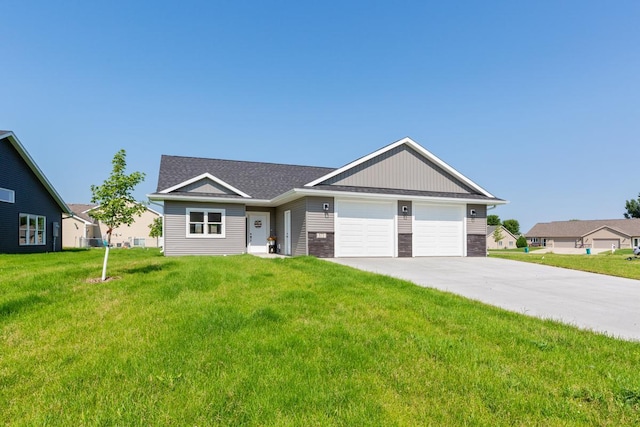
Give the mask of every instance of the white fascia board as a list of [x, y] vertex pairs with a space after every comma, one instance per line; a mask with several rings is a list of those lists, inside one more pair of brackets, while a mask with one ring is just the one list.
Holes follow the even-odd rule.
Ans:
[[[378, 194], [340, 191], [322, 190], [295, 189], [285, 194], [293, 192], [298, 196], [321, 196], [338, 198], [371, 199], [385, 200], [386, 199], [401, 200], [426, 201], [435, 203], [458, 204], [495, 205], [501, 205], [510, 203], [504, 200], [481, 200], [469, 198], [438, 197], [432, 196], [400, 195], [402, 194]], [[279, 197], [273, 200], [278, 205], [282, 203]], [[288, 196], [293, 199], [294, 197]]]
[[252, 205], [258, 205], [263, 206], [272, 204], [270, 200], [262, 199], [255, 199], [251, 198], [247, 199], [237, 199], [220, 197], [208, 196], [175, 195], [171, 194], [164, 194], [157, 193], [153, 194], [147, 194], [147, 198], [152, 201], [176, 201], [195, 202], [218, 203]]
[[49, 181], [19, 140], [13, 132], [10, 131], [0, 134], [0, 139], [6, 138], [18, 152], [23, 159], [57, 203], [63, 212], [71, 216], [72, 212], [66, 203], [57, 192], [53, 186]]
[[92, 225], [93, 223], [86, 220], [74, 214], [72, 214], [62, 218], [65, 219], [71, 219], [79, 221], [85, 224], [86, 225]]
[[209, 179], [224, 187], [241, 196], [247, 198], [251, 198], [251, 196], [234, 187], [222, 180], [208, 173], [205, 173], [178, 184], [164, 190], [160, 191], [160, 193], [166, 194], [198, 181], [204, 179]]
[[425, 157], [438, 165], [451, 174], [465, 183], [488, 197], [494, 197], [493, 195], [478, 185], [430, 152], [419, 144], [408, 137], [404, 138], [378, 150], [370, 154], [344, 166], [336, 170], [305, 185], [305, 187], [312, 187], [320, 183], [341, 173], [357, 166], [399, 146], [405, 144], [417, 151]]

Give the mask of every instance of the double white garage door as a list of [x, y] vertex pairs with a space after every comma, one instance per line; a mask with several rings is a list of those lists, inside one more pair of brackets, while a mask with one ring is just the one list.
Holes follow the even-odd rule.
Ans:
[[[336, 257], [393, 257], [397, 254], [396, 243], [397, 230], [396, 225], [396, 202], [336, 200], [335, 253]], [[465, 210], [464, 206], [452, 206], [414, 203], [413, 208], [413, 256], [464, 256], [464, 220]]]

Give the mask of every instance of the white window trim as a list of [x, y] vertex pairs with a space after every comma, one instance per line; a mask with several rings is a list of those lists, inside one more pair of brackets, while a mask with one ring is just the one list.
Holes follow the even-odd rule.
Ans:
[[[20, 213], [18, 218], [26, 217], [27, 221], [27, 227], [25, 239], [25, 243], [19, 242], [19, 246], [42, 246], [46, 245], [47, 237], [47, 223], [46, 216], [40, 215]], [[42, 220], [44, 224], [44, 229], [42, 238], [42, 242], [33, 243], [29, 242], [29, 230], [28, 226], [31, 218], [35, 218], [36, 222], [36, 232], [38, 228], [39, 221]], [[19, 231], [19, 240], [20, 238], [20, 229]], [[20, 226], [20, 220], [19, 222], [19, 228]]]
[[[213, 209], [191, 208], [186, 209], [186, 214], [185, 218], [186, 222], [186, 238], [203, 238], [207, 239], [216, 238], [225, 238], [226, 230], [226, 209]], [[191, 212], [201, 212], [206, 214], [205, 217], [208, 217], [208, 213], [221, 213], [221, 234], [207, 234], [208, 228], [205, 221], [204, 234], [190, 234], [190, 216]]]
[[[0, 201], [8, 203], [15, 203], [15, 192], [16, 191], [5, 188], [0, 187]], [[2, 194], [7, 194], [9, 198], [4, 198]]]

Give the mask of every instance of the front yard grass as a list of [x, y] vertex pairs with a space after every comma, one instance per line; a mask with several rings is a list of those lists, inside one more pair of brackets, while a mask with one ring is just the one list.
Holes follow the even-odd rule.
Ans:
[[311, 258], [265, 259], [248, 256], [167, 258], [152, 250], [115, 250], [111, 252], [109, 274], [117, 280], [91, 284], [87, 279], [100, 277], [102, 250], [35, 255], [0, 255], [0, 413], [4, 425], [125, 425], [129, 426], [168, 425], [540, 425], [637, 425], [640, 421], [640, 343], [617, 340], [556, 323], [515, 314], [442, 292]]
[[[640, 258], [634, 258], [631, 249], [616, 250], [613, 254], [609, 251], [598, 254], [586, 254], [572, 255], [548, 253], [536, 254], [535, 252], [525, 253], [521, 250], [513, 251], [494, 250], [490, 251], [489, 256], [547, 265], [603, 274], [634, 279], [640, 279]], [[628, 260], [631, 256], [632, 260]]]

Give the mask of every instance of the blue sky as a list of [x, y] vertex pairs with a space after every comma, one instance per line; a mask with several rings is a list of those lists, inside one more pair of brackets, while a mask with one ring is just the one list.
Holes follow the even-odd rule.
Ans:
[[511, 203], [493, 210], [503, 219], [517, 218], [524, 232], [540, 221], [623, 217], [625, 199], [637, 198], [640, 142], [640, 2], [636, 1], [374, 1], [254, 1], [52, 2], [1, 1], [0, 51], [4, 60], [0, 72], [0, 129], [12, 129], [64, 199], [72, 204], [90, 201], [90, 184], [101, 184], [111, 171], [111, 158], [120, 147], [127, 151], [128, 169], [146, 172], [147, 178], [135, 193], [140, 200], [155, 190], [161, 154], [339, 167], [407, 135], [484, 188]]

